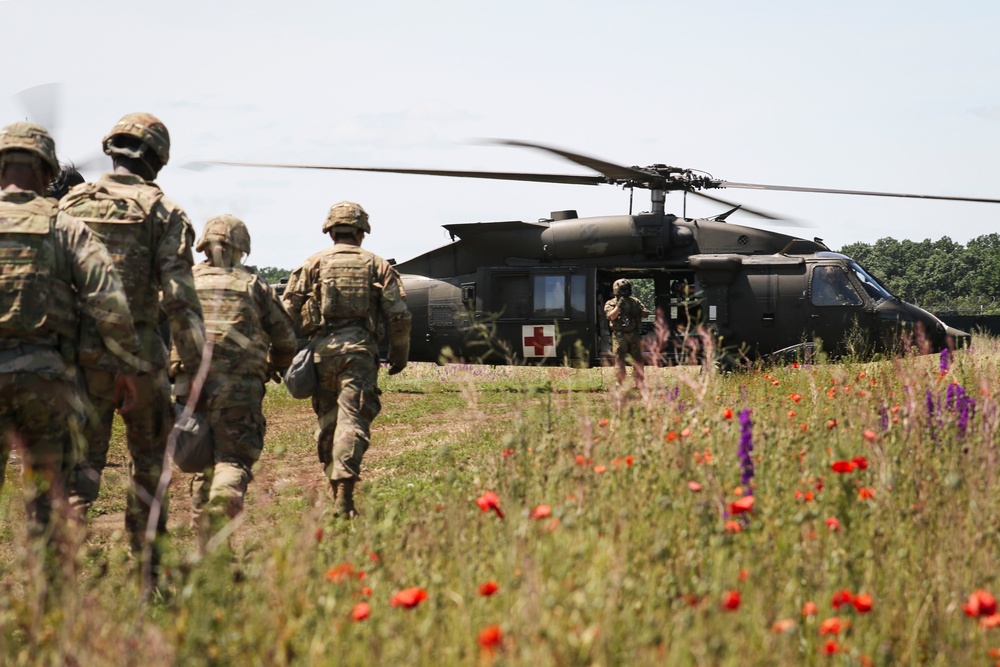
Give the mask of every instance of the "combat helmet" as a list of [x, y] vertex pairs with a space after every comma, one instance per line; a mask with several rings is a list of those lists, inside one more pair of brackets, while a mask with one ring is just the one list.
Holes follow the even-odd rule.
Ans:
[[50, 175], [54, 178], [59, 175], [60, 169], [55, 150], [55, 142], [46, 129], [39, 125], [28, 122], [17, 122], [0, 129], [0, 153], [17, 150], [28, 152], [39, 157], [50, 170]]
[[613, 284], [613, 292], [615, 296], [630, 296], [632, 292], [632, 283], [627, 279], [618, 279]]
[[200, 252], [206, 252], [213, 242], [228, 245], [248, 255], [250, 254], [251, 248], [250, 236], [245, 223], [235, 216], [228, 214], [223, 214], [212, 218], [207, 221], [201, 236], [196, 245], [196, 250]]
[[161, 166], [166, 165], [169, 159], [170, 140], [168, 131], [164, 124], [152, 114], [139, 112], [125, 115], [111, 130], [103, 139], [103, 148], [105, 153], [109, 155], [118, 154], [134, 158], [141, 158], [145, 148], [130, 146], [118, 139], [124, 137], [132, 137], [137, 139], [154, 152], [161, 162]]
[[323, 233], [327, 233], [336, 227], [344, 226], [353, 228], [359, 232], [370, 233], [369, 216], [362, 206], [354, 202], [343, 201], [333, 205], [330, 210], [328, 216], [323, 225]]

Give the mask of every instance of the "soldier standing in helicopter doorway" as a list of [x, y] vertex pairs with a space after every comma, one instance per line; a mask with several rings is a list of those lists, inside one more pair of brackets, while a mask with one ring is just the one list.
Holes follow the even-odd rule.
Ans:
[[604, 309], [612, 336], [612, 348], [617, 370], [617, 380], [620, 385], [625, 378], [627, 364], [631, 364], [634, 369], [636, 385], [642, 384], [644, 362], [639, 329], [642, 318], [650, 314], [640, 300], [632, 295], [632, 284], [627, 278], [614, 281], [613, 288], [614, 297], [605, 303]]
[[322, 229], [332, 237], [334, 245], [315, 254], [290, 276], [283, 298], [286, 308], [303, 335], [310, 339], [317, 371], [318, 388], [311, 402], [319, 422], [316, 434], [318, 456], [333, 490], [335, 516], [353, 518], [356, 514], [354, 499], [355, 484], [359, 480], [362, 458], [370, 443], [370, 424], [381, 409], [377, 379], [379, 363], [377, 343], [387, 330], [389, 337], [389, 374], [399, 373], [407, 365], [411, 316], [405, 304], [405, 293], [398, 273], [387, 261], [360, 247], [365, 235], [371, 231], [368, 215], [360, 205], [345, 200], [332, 206]]

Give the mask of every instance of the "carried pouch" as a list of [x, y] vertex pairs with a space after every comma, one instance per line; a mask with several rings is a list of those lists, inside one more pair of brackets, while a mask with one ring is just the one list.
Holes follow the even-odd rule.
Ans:
[[315, 366], [313, 345], [309, 344], [297, 353], [283, 376], [283, 380], [289, 393], [293, 398], [300, 399], [310, 398], [316, 394], [318, 383], [318, 379]]
[[204, 414], [196, 412], [186, 418], [182, 415], [186, 406], [179, 404], [174, 404], [176, 444], [174, 455], [174, 462], [183, 473], [199, 473], [214, 465], [214, 445], [207, 420]]

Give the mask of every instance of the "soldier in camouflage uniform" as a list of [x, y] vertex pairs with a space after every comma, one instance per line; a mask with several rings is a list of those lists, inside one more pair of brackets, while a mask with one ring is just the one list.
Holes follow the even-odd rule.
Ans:
[[0, 129], [0, 346], [0, 479], [1, 483], [12, 443], [18, 445], [22, 455], [30, 531], [35, 535], [46, 535], [52, 522], [53, 503], [65, 498], [67, 481], [77, 453], [85, 448], [81, 432], [85, 406], [77, 384], [77, 370], [74, 364], [78, 339], [78, 311], [87, 313], [96, 329], [93, 343], [108, 355], [110, 403], [126, 415], [136, 402], [136, 368], [139, 343], [122, 286], [111, 266], [107, 251], [82, 222], [58, 210], [56, 201], [40, 196], [59, 170], [52, 138], [43, 127], [21, 122]]
[[345, 201], [332, 206], [322, 231], [331, 235], [335, 245], [312, 256], [290, 276], [283, 298], [286, 308], [303, 335], [309, 338], [314, 351], [319, 388], [311, 401], [319, 422], [316, 434], [318, 455], [333, 490], [336, 516], [352, 517], [356, 515], [353, 498], [355, 483], [359, 479], [362, 459], [370, 443], [370, 425], [381, 409], [377, 379], [379, 362], [377, 344], [388, 328], [390, 375], [405, 369], [409, 350], [410, 315], [399, 275], [388, 262], [360, 247], [365, 235], [371, 231], [367, 213], [359, 204]]
[[[138, 379], [140, 399], [132, 413], [124, 417], [130, 461], [130, 482], [125, 521], [134, 553], [143, 547], [152, 505], [159, 500], [156, 535], [166, 534], [167, 498], [156, 498], [167, 440], [173, 421], [167, 367], [168, 355], [159, 332], [158, 320], [161, 307], [169, 320], [171, 336], [187, 368], [198, 368], [204, 341], [202, 313], [192, 277], [194, 231], [184, 211], [165, 197], [153, 180], [169, 158], [169, 137], [166, 127], [151, 114], [135, 113], [124, 116], [103, 139], [104, 152], [112, 157], [115, 173], [105, 174], [96, 182], [77, 185], [61, 200], [61, 209], [83, 220], [107, 247], [123, 283], [142, 346], [142, 367]], [[79, 356], [89, 397], [96, 411], [87, 428], [88, 451], [85, 460], [76, 468], [71, 483], [71, 502], [86, 511], [98, 496], [102, 471], [106, 465], [113, 413], [110, 358], [95, 342], [93, 319], [83, 318]], [[158, 558], [154, 547], [153, 566]]]
[[641, 319], [650, 313], [638, 298], [632, 296], [632, 284], [627, 278], [614, 281], [613, 290], [615, 297], [605, 303], [604, 309], [612, 335], [612, 344], [617, 370], [617, 378], [619, 385], [625, 378], [627, 365], [632, 364], [636, 372], [636, 381], [641, 382], [642, 367], [644, 363], [639, 330]]
[[[225, 518], [231, 519], [242, 511], [247, 487], [253, 476], [251, 469], [262, 453], [266, 424], [262, 409], [266, 380], [287, 369], [296, 350], [296, 339], [292, 322], [270, 285], [241, 265], [242, 255], [250, 253], [250, 238], [246, 225], [233, 215], [221, 215], [208, 220], [195, 250], [207, 254], [207, 260], [195, 266], [193, 272], [195, 285], [204, 310], [207, 341], [211, 346], [210, 368], [196, 410], [206, 416], [213, 444], [215, 466], [193, 476], [192, 487], [195, 523], [203, 547], [210, 529], [217, 529]], [[171, 361], [176, 380], [178, 403], [186, 403], [196, 368], [186, 368], [174, 346]]]

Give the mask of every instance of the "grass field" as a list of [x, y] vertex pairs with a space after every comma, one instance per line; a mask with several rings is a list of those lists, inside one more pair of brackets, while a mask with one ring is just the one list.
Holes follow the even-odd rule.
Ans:
[[893, 361], [773, 367], [723, 376], [695, 368], [649, 369], [644, 389], [617, 390], [611, 370], [414, 365], [398, 376], [381, 378], [383, 411], [375, 424], [358, 501], [363, 516], [351, 523], [334, 521], [312, 438], [314, 418], [308, 405], [269, 384], [267, 445], [229, 546], [198, 559], [190, 528], [186, 474], [171, 480], [170, 544], [163, 592], [143, 604], [122, 537], [125, 465], [121, 432], [74, 581], [40, 605], [41, 577], [25, 543], [19, 486], [14, 479], [0, 497], [0, 664], [13, 665], [738, 665], [990, 665], [1000, 660], [1000, 622], [990, 593], [999, 593], [1000, 531], [997, 433], [1000, 342], [976, 337], [971, 351]]

